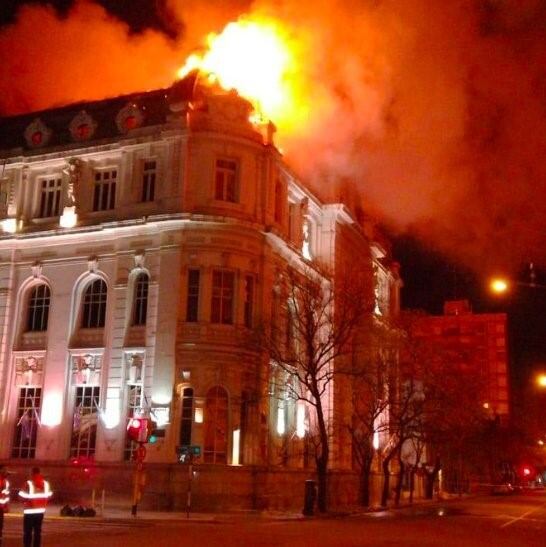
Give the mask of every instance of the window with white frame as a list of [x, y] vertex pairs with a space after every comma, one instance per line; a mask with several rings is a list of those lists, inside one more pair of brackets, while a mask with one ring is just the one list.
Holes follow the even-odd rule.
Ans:
[[48, 319], [50, 303], [50, 290], [48, 286], [44, 284], [40, 284], [33, 287], [31, 290], [28, 302], [27, 313], [27, 319], [25, 332], [42, 332], [47, 330], [48, 324]]
[[[142, 384], [129, 384], [128, 387], [127, 414], [127, 422], [132, 419], [142, 407], [143, 389]], [[131, 439], [126, 434], [124, 452], [124, 460], [129, 461], [133, 460], [134, 454], [139, 445]]]
[[208, 463], [227, 464], [228, 435], [228, 396], [226, 390], [220, 386], [215, 386], [207, 392], [204, 421], [204, 462]]
[[107, 298], [107, 287], [105, 282], [101, 279], [96, 279], [87, 286], [83, 296], [83, 306], [82, 313], [81, 328], [101, 328], [105, 326], [105, 321]]
[[19, 458], [30, 459], [35, 457], [36, 445], [39, 422], [39, 415], [41, 403], [42, 389], [38, 387], [20, 387], [18, 396], [16, 422], [11, 454], [11, 458]]
[[187, 290], [186, 322], [197, 322], [199, 318], [199, 303], [200, 281], [200, 271], [197, 269], [188, 269]]
[[211, 305], [211, 323], [233, 324], [233, 306], [234, 284], [234, 272], [223, 270], [213, 270], [213, 281]]
[[155, 190], [157, 174], [157, 164], [156, 160], [147, 160], [143, 162], [142, 181], [141, 202], [149, 202], [154, 201], [155, 195]]
[[93, 211], [102, 211], [115, 208], [117, 176], [117, 170], [113, 169], [106, 170], [100, 170], [95, 172], [93, 203]]
[[233, 159], [217, 159], [215, 167], [215, 199], [230, 202], [236, 202], [238, 198], [238, 162]]
[[253, 319], [254, 297], [254, 277], [251, 275], [245, 275], [244, 300], [244, 324], [247, 328], [251, 328], [253, 325]]
[[96, 438], [99, 410], [100, 386], [79, 386], [75, 388], [75, 395], [73, 419], [70, 453], [70, 457], [77, 457], [94, 458], [96, 447]]
[[140, 273], [135, 280], [134, 302], [133, 315], [133, 320], [132, 324], [136, 326], [146, 325], [148, 300], [149, 278], [146, 273]]
[[39, 218], [43, 218], [56, 217], [60, 215], [60, 211], [62, 190], [62, 178], [45, 178], [40, 180], [40, 201], [38, 214]]
[[182, 395], [182, 409], [181, 413], [180, 436], [179, 440], [180, 446], [187, 446], [191, 445], [193, 417], [193, 412], [194, 392], [192, 388], [184, 388]]

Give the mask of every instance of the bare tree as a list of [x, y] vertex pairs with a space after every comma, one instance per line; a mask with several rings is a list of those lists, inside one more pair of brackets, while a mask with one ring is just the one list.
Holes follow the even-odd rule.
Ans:
[[274, 310], [271, 322], [262, 329], [260, 344], [274, 366], [283, 371], [286, 378], [283, 386], [286, 396], [296, 401], [304, 401], [311, 410], [308, 438], [312, 447], [317, 476], [318, 488], [317, 502], [319, 511], [327, 511], [328, 473], [330, 453], [330, 438], [333, 425], [328, 399], [334, 377], [343, 360], [347, 359], [351, 352], [351, 343], [355, 330], [368, 308], [365, 272], [343, 276], [334, 276], [315, 265], [307, 265], [298, 270], [289, 268], [283, 274], [279, 289], [279, 295], [282, 301], [280, 308], [284, 313], [283, 321]]

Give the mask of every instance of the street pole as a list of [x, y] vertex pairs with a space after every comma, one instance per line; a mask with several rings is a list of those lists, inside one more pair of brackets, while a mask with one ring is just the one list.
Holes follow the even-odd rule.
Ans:
[[187, 502], [186, 507], [187, 519], [189, 519], [190, 512], [191, 508], [192, 484], [193, 476], [193, 455], [190, 451], [189, 458], [189, 464], [188, 468], [189, 472], [188, 477]]
[[146, 456], [146, 450], [144, 443], [140, 443], [138, 449], [136, 450], [135, 467], [133, 487], [133, 496], [131, 513], [133, 517], [137, 516], [138, 503], [139, 503], [141, 495], [141, 489], [143, 485], [144, 471], [144, 460]]

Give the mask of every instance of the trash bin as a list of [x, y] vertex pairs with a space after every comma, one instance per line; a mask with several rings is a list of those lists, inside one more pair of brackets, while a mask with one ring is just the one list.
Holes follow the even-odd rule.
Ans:
[[312, 480], [305, 480], [304, 502], [303, 515], [308, 516], [312, 516], [314, 513], [314, 508], [316, 500], [317, 494], [316, 485], [316, 481]]

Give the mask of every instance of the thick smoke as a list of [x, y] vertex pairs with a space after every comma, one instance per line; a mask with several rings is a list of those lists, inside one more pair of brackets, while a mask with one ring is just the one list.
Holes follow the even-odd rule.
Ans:
[[360, 199], [364, 209], [380, 216], [396, 229], [409, 229], [480, 270], [513, 267], [530, 260], [546, 265], [546, 49], [546, 2], [539, 0], [348, 0], [344, 2], [292, 0], [248, 3], [168, 0], [170, 11], [178, 19], [179, 37], [171, 40], [155, 30], [136, 35], [89, 0], [78, 2], [67, 18], [60, 19], [49, 8], [22, 8], [15, 24], [0, 31], [3, 78], [0, 84], [0, 111], [17, 112], [68, 102], [169, 85], [175, 71], [190, 50], [201, 44], [205, 35], [247, 11], [261, 11], [282, 19], [299, 45], [301, 86], [307, 116], [290, 132], [278, 136], [288, 158], [326, 199]]

